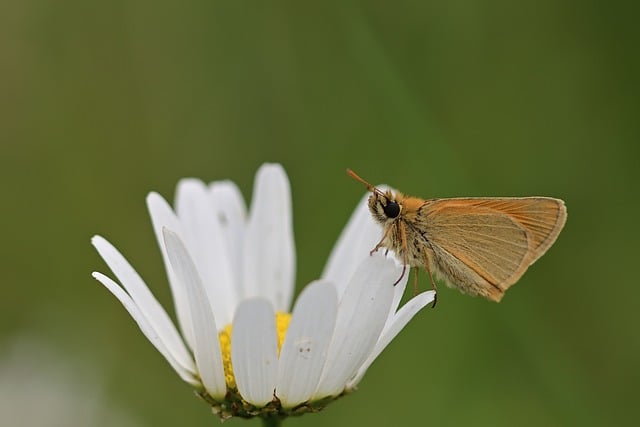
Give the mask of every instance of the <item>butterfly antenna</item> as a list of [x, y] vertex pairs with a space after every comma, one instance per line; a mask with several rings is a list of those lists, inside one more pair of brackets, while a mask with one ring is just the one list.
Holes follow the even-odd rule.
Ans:
[[353, 171], [347, 167], [346, 171], [348, 175], [357, 181], [365, 185], [365, 186], [369, 191], [374, 192], [380, 195], [383, 195], [383, 192], [368, 182], [363, 179]]

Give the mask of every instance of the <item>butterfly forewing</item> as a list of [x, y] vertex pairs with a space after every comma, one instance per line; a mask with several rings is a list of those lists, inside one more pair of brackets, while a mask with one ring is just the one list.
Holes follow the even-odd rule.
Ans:
[[566, 221], [566, 209], [563, 201], [554, 198], [534, 197], [528, 198], [506, 199], [488, 199], [488, 207], [492, 208], [509, 215], [526, 229], [530, 235], [531, 243], [531, 247], [534, 256], [532, 262], [539, 258], [555, 241]]
[[[566, 211], [562, 202], [556, 199], [539, 197], [527, 198], [473, 198], [445, 199], [426, 201], [421, 208], [419, 217], [426, 231], [425, 236], [431, 243], [460, 261], [491, 285], [504, 291], [521, 277], [529, 265], [541, 256], [555, 240], [566, 220]], [[474, 288], [481, 288], [487, 284], [480, 280], [467, 290], [475, 294]]]

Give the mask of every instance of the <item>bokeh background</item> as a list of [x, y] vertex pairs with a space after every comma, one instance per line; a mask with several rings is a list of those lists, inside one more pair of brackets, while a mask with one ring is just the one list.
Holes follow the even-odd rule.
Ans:
[[[287, 421], [287, 425], [435, 425], [452, 426], [629, 425], [637, 423], [640, 375], [638, 254], [640, 161], [640, 69], [638, 11], [634, 2], [558, 0], [530, 2], [456, 0], [445, 2], [294, 2], [146, 1], [12, 0], [0, 2], [0, 180], [2, 188], [0, 263], [0, 370], [0, 425], [202, 426], [220, 423], [145, 339], [120, 304], [89, 276], [92, 270], [108, 271], [88, 242], [96, 232], [108, 237], [130, 260], [166, 307], [172, 307], [167, 282], [143, 201], [152, 189], [171, 199], [179, 178], [234, 179], [248, 199], [257, 167], [264, 162], [282, 162], [291, 179], [298, 260], [297, 289], [319, 276], [333, 243], [364, 190], [343, 173], [349, 166], [374, 183], [386, 183], [421, 197], [549, 195], [565, 199], [570, 215], [556, 244], [497, 305], [442, 287], [438, 308], [421, 312], [372, 366], [359, 391], [329, 406], [324, 412]], [[259, 425], [259, 421], [230, 420], [229, 426]]]

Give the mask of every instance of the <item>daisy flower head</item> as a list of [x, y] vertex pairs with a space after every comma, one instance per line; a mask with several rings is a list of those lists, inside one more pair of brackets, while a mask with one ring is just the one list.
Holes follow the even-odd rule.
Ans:
[[234, 416], [276, 418], [317, 411], [336, 398], [353, 390], [373, 361], [416, 313], [434, 299], [433, 291], [420, 293], [399, 308], [407, 277], [393, 287], [403, 268], [392, 256], [368, 253], [381, 237], [381, 229], [374, 223], [367, 210], [366, 197], [361, 200], [333, 249], [321, 278], [307, 285], [301, 292], [291, 310], [295, 282], [295, 258], [289, 181], [282, 167], [276, 164], [264, 164], [256, 174], [251, 207], [248, 211], [238, 188], [231, 181], [218, 181], [207, 185], [196, 179], [184, 179], [178, 183], [174, 209], [158, 193], [149, 193], [147, 205], [164, 262], [172, 293], [178, 329], [138, 274], [120, 252], [104, 238], [96, 235], [91, 241], [118, 281], [96, 271], [92, 275], [119, 300], [146, 336], [184, 381], [190, 384], [222, 419]]

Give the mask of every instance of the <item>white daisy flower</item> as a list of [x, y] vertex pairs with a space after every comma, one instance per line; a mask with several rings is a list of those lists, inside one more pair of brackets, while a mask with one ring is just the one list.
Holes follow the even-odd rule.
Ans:
[[369, 216], [365, 198], [361, 201], [334, 248], [321, 278], [305, 287], [289, 314], [294, 289], [295, 261], [289, 180], [280, 165], [268, 164], [261, 167], [256, 176], [251, 210], [248, 215], [240, 192], [232, 182], [220, 181], [207, 185], [195, 179], [184, 179], [178, 185], [174, 211], [162, 197], [155, 193], [148, 194], [147, 203], [170, 283], [180, 332], [126, 259], [104, 238], [96, 235], [91, 241], [120, 283], [96, 271], [93, 276], [118, 298], [145, 335], [183, 379], [194, 387], [220, 417], [279, 417], [319, 410], [332, 400], [354, 389], [372, 362], [417, 312], [433, 300], [434, 292], [420, 293], [398, 309], [407, 281], [406, 275], [397, 286], [392, 286], [403, 270], [393, 257], [369, 253], [380, 237], [381, 230]]

